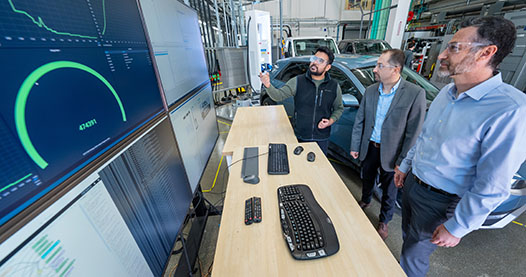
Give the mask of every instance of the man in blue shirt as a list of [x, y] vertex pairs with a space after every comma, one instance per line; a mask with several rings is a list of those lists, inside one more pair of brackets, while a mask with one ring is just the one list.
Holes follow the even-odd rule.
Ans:
[[377, 65], [373, 71], [378, 82], [367, 88], [356, 115], [352, 133], [351, 148], [351, 157], [362, 160], [362, 196], [359, 206], [364, 209], [369, 206], [378, 170], [380, 171], [380, 177], [381, 187], [383, 191], [380, 216], [377, 231], [384, 241], [388, 235], [388, 222], [392, 219], [397, 190], [393, 182], [394, 168], [399, 165], [409, 150], [414, 144], [419, 133], [425, 116], [426, 104], [425, 91], [420, 87], [404, 80], [400, 74], [404, 64], [404, 53], [397, 48], [384, 51], [377, 61]]
[[433, 102], [428, 112], [422, 131], [415, 144], [399, 167], [395, 169], [395, 184], [399, 187], [404, 186], [402, 213], [403, 246], [400, 261], [402, 267], [408, 276], [424, 276], [429, 268], [429, 257], [436, 247], [455, 247], [462, 237], [481, 226], [489, 214], [504, 200], [508, 198], [512, 177], [526, 158], [526, 95], [515, 88], [502, 82], [502, 76], [497, 70], [499, 63], [512, 51], [516, 37], [515, 25], [510, 21], [496, 17], [480, 17], [466, 21], [439, 56], [441, 76], [450, 76], [455, 82], [444, 87]]

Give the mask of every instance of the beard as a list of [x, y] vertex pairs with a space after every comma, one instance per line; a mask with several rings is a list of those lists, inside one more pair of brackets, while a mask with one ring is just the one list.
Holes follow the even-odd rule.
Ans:
[[374, 77], [377, 82], [381, 82], [381, 78], [380, 78], [379, 74], [375, 73], [374, 72]]
[[313, 63], [311, 63], [309, 67], [309, 68], [311, 75], [317, 76], [321, 76], [324, 72], [319, 70], [318, 66]]
[[[440, 60], [441, 67], [439, 69], [438, 73], [438, 77], [448, 77], [461, 74], [466, 73], [471, 71], [475, 63], [475, 59], [474, 55], [467, 55], [466, 57], [461, 60], [461, 62], [456, 65], [452, 66], [449, 62], [449, 61], [444, 60]], [[442, 65], [445, 65], [446, 68], [442, 68]]]

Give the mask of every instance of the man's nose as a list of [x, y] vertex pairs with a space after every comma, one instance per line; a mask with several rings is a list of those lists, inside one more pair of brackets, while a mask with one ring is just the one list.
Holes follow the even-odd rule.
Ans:
[[447, 58], [447, 47], [445, 50], [440, 53], [437, 59], [439, 60], [443, 60]]

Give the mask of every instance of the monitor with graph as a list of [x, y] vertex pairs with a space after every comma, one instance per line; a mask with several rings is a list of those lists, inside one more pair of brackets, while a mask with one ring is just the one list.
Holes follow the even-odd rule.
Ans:
[[130, 0], [58, 0], [54, 1], [34, 0], [0, 0], [0, 7], [0, 138], [0, 222], [0, 226], [5, 223], [75, 173], [161, 112], [163, 108], [161, 96], [144, 30], [136, 1]]
[[177, 236], [181, 229], [192, 199], [192, 195], [169, 120], [165, 117], [123, 149], [107, 162], [61, 197], [0, 245], [0, 276], [161, 276], [164, 272]]

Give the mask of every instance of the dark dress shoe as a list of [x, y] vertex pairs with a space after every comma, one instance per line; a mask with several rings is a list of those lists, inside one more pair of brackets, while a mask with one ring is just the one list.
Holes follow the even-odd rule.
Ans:
[[360, 200], [358, 203], [360, 207], [360, 208], [364, 209], [370, 206], [370, 203], [366, 203]]
[[388, 237], [388, 225], [386, 223], [380, 222], [379, 222], [377, 230], [379, 234], [383, 241], [384, 240]]

